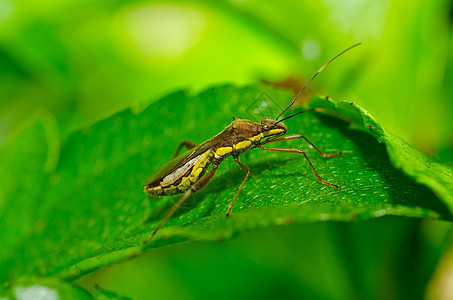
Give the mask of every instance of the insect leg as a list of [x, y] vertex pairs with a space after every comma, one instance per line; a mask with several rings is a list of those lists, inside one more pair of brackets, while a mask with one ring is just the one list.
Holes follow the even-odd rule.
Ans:
[[319, 175], [312, 164], [305, 152], [302, 150], [296, 149], [278, 148], [268, 147], [264, 147], [258, 146], [259, 149], [264, 150], [292, 153], [303, 154], [306, 159], [314, 172], [318, 180], [319, 181], [323, 184], [337, 188], [339, 188], [339, 186], [328, 182], [323, 180]]
[[155, 235], [158, 231], [168, 220], [181, 205], [192, 193], [201, 189], [205, 186], [207, 185], [214, 175], [217, 170], [217, 167], [215, 167], [201, 178], [201, 179], [192, 186], [186, 192], [181, 198], [172, 208], [165, 217], [159, 224], [153, 232], [142, 244], [147, 244]]
[[248, 172], [247, 173], [240, 187], [230, 205], [228, 209], [228, 211], [226, 215], [228, 217], [230, 216], [233, 206], [237, 198], [243, 187], [251, 172], [250, 168], [244, 165], [240, 162], [239, 161], [237, 157], [234, 157], [234, 159], [244, 171]]
[[321, 150], [317, 147], [304, 136], [299, 134], [295, 135], [292, 135], [268, 141], [269, 142], [262, 143], [265, 144], [277, 142], [289, 140], [302, 138], [307, 142], [325, 158], [326, 157], [335, 157], [343, 154], [342, 153], [341, 151], [336, 153], [328, 154], [327, 154]]
[[189, 150], [196, 147], [198, 145], [192, 141], [186, 140], [182, 142], [181, 142], [178, 147], [174, 154], [173, 158], [177, 157], [183, 146], [187, 146], [185, 147]]

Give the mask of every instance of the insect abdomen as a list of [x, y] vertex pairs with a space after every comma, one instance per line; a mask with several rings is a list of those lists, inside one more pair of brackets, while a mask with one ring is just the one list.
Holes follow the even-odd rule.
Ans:
[[196, 182], [202, 177], [210, 163], [212, 162], [213, 154], [210, 150], [206, 151], [206, 152], [195, 157], [183, 165], [167, 175], [157, 184], [153, 186], [151, 185], [147, 186], [145, 189], [146, 192], [153, 195], [171, 195], [185, 192]]
[[215, 150], [215, 154], [214, 155], [217, 160], [223, 159], [228, 156], [234, 153], [238, 154], [248, 150], [252, 147], [252, 141], [248, 139], [244, 140], [236, 143], [231, 146], [220, 147]]

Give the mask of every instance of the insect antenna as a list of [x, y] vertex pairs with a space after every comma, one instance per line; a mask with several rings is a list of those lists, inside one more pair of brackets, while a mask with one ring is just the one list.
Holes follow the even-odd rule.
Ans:
[[[277, 120], [291, 107], [300, 95], [312, 81], [319, 73], [333, 61], [341, 55], [353, 48], [362, 44], [360, 42], [349, 47], [338, 54], [331, 59], [320, 68], [312, 77], [303, 87], [298, 93], [288, 106], [280, 113], [276, 119]], [[285, 118], [277, 122], [278, 123], [302, 113], [315, 110], [319, 110], [317, 109], [309, 109], [297, 113], [291, 116]]]

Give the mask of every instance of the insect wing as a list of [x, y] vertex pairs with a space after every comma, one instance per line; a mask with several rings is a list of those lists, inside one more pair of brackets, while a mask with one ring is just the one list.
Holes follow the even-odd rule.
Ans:
[[223, 131], [212, 138], [206, 141], [197, 147], [186, 152], [173, 159], [162, 167], [148, 178], [143, 184], [144, 187], [163, 178], [191, 159], [203, 153], [209, 149], [209, 148], [214, 147], [224, 142], [224, 136], [226, 131], [232, 131], [230, 126]]
[[170, 173], [179, 167], [186, 159], [191, 154], [197, 150], [191, 149], [190, 150], [178, 156], [163, 166], [149, 177], [143, 184], [143, 186], [146, 186], [154, 182], [163, 178]]

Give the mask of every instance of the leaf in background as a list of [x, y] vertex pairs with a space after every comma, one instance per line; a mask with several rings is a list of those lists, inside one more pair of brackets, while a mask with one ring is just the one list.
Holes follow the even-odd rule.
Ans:
[[93, 294], [93, 298], [97, 300], [131, 300], [131, 298], [119, 295], [117, 293], [101, 288], [97, 287]]
[[0, 289], [0, 297], [3, 299], [11, 299], [20, 300], [37, 299], [56, 300], [60, 299], [75, 300], [94, 299], [87, 292], [80, 288], [58, 279], [54, 278], [23, 277], [3, 285]]
[[[229, 124], [233, 116], [258, 120], [263, 116], [274, 116], [291, 99], [288, 92], [261, 86], [244, 87], [224, 86], [210, 89], [196, 96], [190, 96], [181, 92], [172, 94], [153, 104], [140, 113], [124, 111], [96, 124], [88, 130], [70, 135], [62, 148], [60, 163], [46, 186], [40, 200], [41, 207], [36, 213], [44, 224], [42, 230], [21, 242], [10, 257], [1, 257], [0, 274], [2, 280], [28, 274], [74, 278], [106, 265], [134, 256], [144, 250], [141, 243], [180, 196], [162, 198], [158, 200], [147, 199], [143, 193], [141, 184], [150, 174], [168, 161], [179, 143], [185, 139], [201, 142], [211, 137]], [[253, 150], [241, 155], [241, 161], [252, 168], [252, 173], [234, 208], [232, 216], [227, 219], [224, 215], [245, 173], [230, 159], [222, 163], [216, 176], [207, 188], [193, 195], [145, 249], [191, 240], [223, 240], [245, 230], [279, 224], [333, 220], [349, 221], [391, 215], [451, 220], [451, 214], [427, 187], [415, 183], [404, 173], [391, 165], [384, 146], [368, 133], [349, 129], [346, 122], [333, 117], [307, 114], [286, 121], [290, 133], [303, 133], [317, 146], [327, 152], [344, 151], [344, 156], [331, 159], [321, 159], [319, 154], [299, 140], [281, 146], [305, 149], [319, 173], [324, 179], [341, 185], [339, 190], [320, 184], [302, 156]], [[149, 214], [149, 204], [153, 213], [148, 223], [142, 223]]]
[[[71, 0], [64, 2], [49, 0], [44, 7], [30, 0], [14, 3], [5, 2], [0, 19], [4, 21], [0, 33], [0, 67], [0, 77], [3, 84], [0, 88], [0, 117], [10, 118], [2, 130], [6, 135], [26, 118], [38, 106], [44, 106], [55, 115], [64, 136], [86, 124], [91, 124], [125, 108], [134, 102], [149, 103], [172, 91], [185, 87], [199, 89], [220, 82], [251, 83], [264, 77], [269, 80], [281, 79], [294, 69], [299, 59], [299, 51], [295, 51], [273, 34], [246, 16], [241, 15], [220, 2], [207, 1], [168, 3], [156, 1], [145, 2], [101, 1], [87, 2]], [[231, 41], [240, 42], [240, 47]]]
[[21, 277], [21, 278], [0, 286], [0, 297], [3, 299], [28, 300], [32, 299], [55, 300], [63, 299], [68, 300], [96, 299], [97, 300], [127, 300], [127, 297], [120, 296], [115, 293], [98, 288], [94, 292], [92, 296], [86, 291], [79, 287], [56, 278]]
[[[330, 94], [339, 99], [350, 99], [352, 95], [358, 104], [364, 107], [378, 119], [381, 125], [406, 138], [419, 149], [435, 154], [442, 144], [452, 145], [451, 134], [453, 127], [450, 117], [453, 113], [451, 97], [452, 52], [448, 46], [451, 36], [449, 17], [445, 15], [451, 8], [450, 4], [442, 0], [423, 2], [392, 1], [391, 5], [386, 1], [361, 1], [353, 5], [347, 0], [323, 1], [323, 3], [308, 1], [286, 1], [276, 6], [273, 1], [245, 1], [223, 0], [239, 12], [250, 16], [257, 24], [268, 29], [303, 55], [298, 69], [303, 71], [301, 75], [310, 74], [342, 48], [360, 41], [364, 45], [349, 55], [343, 56], [340, 63], [335, 65], [336, 72], [326, 72], [312, 85], [322, 88], [318, 94]], [[446, 73], [438, 71], [446, 69]]]

